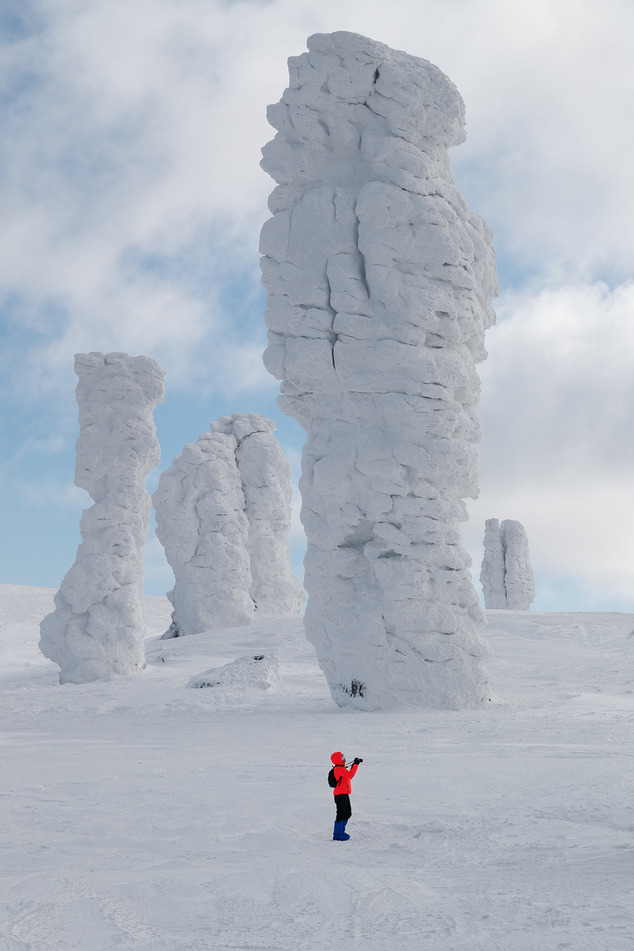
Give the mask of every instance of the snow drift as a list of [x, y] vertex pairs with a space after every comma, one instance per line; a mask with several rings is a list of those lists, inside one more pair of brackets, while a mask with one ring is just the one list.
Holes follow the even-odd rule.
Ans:
[[[38, 621], [52, 606], [53, 590], [0, 585], [0, 716], [5, 780], [0, 798], [0, 827], [3, 831], [0, 938], [2, 951], [264, 951], [330, 951], [342, 934], [357, 951], [562, 951], [630, 951], [634, 945], [632, 909], [632, 762], [634, 757], [632, 655], [633, 614], [491, 612], [481, 636], [493, 646], [489, 669], [493, 702], [458, 714], [414, 708], [361, 718], [351, 707], [334, 713], [327, 687], [298, 619], [277, 620], [166, 642], [160, 638], [172, 610], [165, 598], [145, 598], [148, 674], [70, 691], [57, 686], [57, 668], [37, 651]], [[352, 786], [351, 840], [343, 858], [332, 840], [333, 796], [326, 783], [332, 750], [343, 748], [346, 755], [365, 758]], [[229, 671], [233, 660], [271, 652], [279, 659], [279, 679], [268, 689], [254, 686], [245, 662], [243, 684], [189, 690], [186, 684], [202, 670]]]
[[278, 658], [274, 655], [268, 654], [256, 654], [248, 657], [241, 657], [228, 664], [208, 670], [191, 678], [187, 685], [191, 688], [202, 688], [225, 687], [245, 693], [255, 690], [267, 690], [276, 684], [279, 680], [278, 670], [279, 666]]
[[76, 562], [67, 573], [55, 598], [55, 611], [45, 617], [41, 624], [40, 648], [43, 654], [60, 666], [60, 682], [80, 683], [133, 673], [144, 665], [143, 564], [141, 550], [147, 539], [151, 503], [145, 485], [146, 475], [161, 459], [153, 418], [154, 407], [163, 399], [163, 370], [146, 356], [129, 357], [126, 353], [89, 353], [75, 356], [80, 432], [77, 441], [75, 483], [89, 493], [95, 504], [83, 513], [80, 527], [83, 540], [78, 548]]
[[441, 707], [459, 707], [487, 696], [482, 644], [477, 632], [483, 621], [457, 525], [466, 515], [463, 499], [477, 493], [476, 463], [478, 379], [474, 364], [485, 357], [484, 332], [495, 320], [489, 303], [497, 288], [490, 229], [467, 206], [450, 176], [447, 148], [464, 140], [464, 107], [455, 86], [432, 64], [354, 34], [341, 32], [308, 38], [308, 53], [289, 60], [291, 84], [267, 115], [278, 134], [263, 150], [263, 167], [278, 183], [269, 200], [272, 217], [263, 228], [261, 240], [263, 281], [268, 293], [266, 366], [282, 383], [279, 405], [308, 431], [302, 462], [302, 519], [309, 543], [305, 561], [306, 629], [336, 702], [371, 709], [394, 703], [420, 703]]

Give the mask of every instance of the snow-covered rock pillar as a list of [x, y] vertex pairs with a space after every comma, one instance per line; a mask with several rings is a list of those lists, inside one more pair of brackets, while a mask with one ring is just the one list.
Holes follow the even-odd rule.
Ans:
[[506, 591], [504, 581], [505, 569], [504, 550], [500, 533], [500, 525], [498, 519], [489, 519], [485, 521], [484, 552], [480, 575], [480, 581], [482, 586], [485, 609], [507, 609]]
[[175, 586], [168, 595], [174, 606], [172, 624], [166, 636], [192, 635], [208, 630], [252, 623], [257, 618], [300, 614], [304, 596], [300, 583], [291, 572], [288, 545], [290, 522], [290, 467], [274, 434], [275, 424], [266, 417], [253, 414], [235, 414], [210, 423], [210, 432], [201, 435], [196, 443], [189, 444], [161, 476], [153, 500], [156, 512], [157, 532], [175, 576]]
[[474, 364], [485, 357], [484, 330], [495, 321], [489, 300], [498, 290], [490, 230], [467, 206], [450, 176], [447, 148], [464, 140], [463, 102], [453, 84], [432, 64], [349, 32], [309, 37], [309, 52], [289, 60], [291, 82], [280, 103], [269, 108], [269, 121], [279, 132], [263, 151], [263, 168], [279, 183], [268, 201], [273, 217], [264, 226], [261, 239], [263, 282], [268, 292], [269, 345], [263, 360], [272, 374], [282, 381], [279, 404], [308, 431], [302, 466], [302, 519], [309, 542], [305, 561], [306, 627], [335, 700], [369, 710], [393, 703], [419, 703], [439, 707], [461, 707], [486, 696], [485, 652], [478, 634], [482, 619], [457, 525], [466, 515], [463, 499], [477, 493], [476, 463], [478, 379]]
[[529, 610], [535, 595], [535, 585], [529, 550], [527, 534], [523, 525], [519, 521], [507, 519], [500, 524], [497, 519], [490, 519], [485, 522], [484, 553], [480, 576], [486, 609]]
[[77, 354], [74, 367], [79, 379], [76, 390], [80, 429], [76, 447], [75, 483], [89, 492], [95, 504], [83, 512], [80, 527], [83, 540], [78, 548], [76, 562], [67, 573], [55, 598], [56, 609], [41, 622], [40, 650], [60, 666], [60, 682], [79, 683], [132, 674], [144, 666], [143, 563], [141, 549], [147, 540], [151, 501], [144, 482], [149, 471], [159, 463], [160, 451], [152, 414], [164, 394], [164, 371], [149, 357], [114, 353]]
[[270, 617], [296, 616], [300, 614], [305, 598], [302, 586], [291, 570], [289, 547], [289, 534], [291, 526], [291, 469], [280, 444], [274, 435], [275, 425], [268, 417], [256, 414], [234, 414], [230, 417], [223, 417], [210, 425], [211, 431], [232, 433], [237, 440], [236, 461], [242, 485], [248, 526], [247, 549], [249, 555], [251, 576], [250, 596], [254, 602], [257, 618]]
[[534, 576], [531, 564], [527, 535], [524, 526], [517, 520], [504, 520], [501, 525], [501, 531], [505, 553], [505, 584], [508, 610], [528, 610], [535, 596], [535, 589]]
[[174, 588], [167, 594], [174, 607], [171, 626], [165, 636], [181, 636], [218, 628], [252, 623], [255, 604], [250, 596], [251, 576], [247, 549], [248, 529], [242, 486], [235, 459], [237, 444], [235, 436], [218, 433], [203, 433], [195, 443], [187, 444], [168, 470], [161, 474], [158, 487], [153, 496], [158, 536], [175, 577]]

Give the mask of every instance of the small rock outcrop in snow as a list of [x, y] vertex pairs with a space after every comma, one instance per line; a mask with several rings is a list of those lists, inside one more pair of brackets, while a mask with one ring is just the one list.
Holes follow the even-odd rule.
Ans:
[[490, 229], [466, 204], [450, 176], [447, 148], [464, 140], [463, 101], [452, 83], [432, 64], [357, 35], [343, 32], [309, 37], [309, 52], [289, 60], [291, 82], [280, 103], [269, 108], [268, 120], [279, 132], [263, 150], [263, 168], [279, 183], [268, 201], [272, 215], [261, 235], [263, 282], [268, 292], [269, 343], [264, 364], [282, 383], [279, 405], [308, 431], [302, 464], [302, 519], [308, 539], [304, 582], [309, 595], [305, 623], [335, 701], [371, 709], [394, 703], [420, 703], [438, 707], [460, 707], [486, 697], [485, 653], [478, 632], [482, 617], [457, 525], [466, 515], [463, 499], [477, 494], [476, 462], [478, 378], [474, 364], [484, 358], [484, 330], [495, 321], [489, 300], [498, 289]]
[[243, 657], [221, 667], [213, 668], [195, 676], [186, 685], [191, 688], [210, 688], [219, 686], [243, 689], [256, 688], [262, 690], [268, 689], [279, 681], [278, 671], [279, 665], [278, 658], [274, 655], [257, 654], [250, 657]]
[[239, 626], [266, 617], [299, 615], [303, 601], [302, 585], [291, 572], [288, 542], [290, 523], [290, 467], [274, 434], [274, 422], [257, 414], [236, 414], [212, 422], [209, 433], [202, 434], [196, 443], [188, 444], [161, 477], [153, 499], [156, 512], [157, 532], [175, 576], [175, 586], [168, 595], [174, 607], [173, 618], [167, 637], [195, 634], [217, 628]]
[[535, 596], [534, 574], [531, 567], [527, 535], [522, 523], [515, 520], [505, 520], [500, 524], [496, 518], [485, 521], [484, 554], [481, 569], [480, 579], [484, 593], [485, 608], [490, 609], [528, 610]]
[[95, 504], [83, 513], [80, 527], [83, 540], [78, 549], [76, 561], [64, 578], [55, 599], [56, 610], [41, 621], [40, 650], [61, 667], [60, 681], [78, 683], [132, 674], [144, 665], [143, 565], [141, 549], [147, 540], [151, 502], [144, 483], [148, 472], [159, 463], [160, 451], [153, 420], [154, 407], [164, 398], [163, 371], [153, 360], [144, 356], [131, 357], [123, 353], [89, 353], [75, 356], [75, 370], [79, 378], [76, 393], [79, 410], [80, 433], [77, 441], [75, 483], [89, 492]]

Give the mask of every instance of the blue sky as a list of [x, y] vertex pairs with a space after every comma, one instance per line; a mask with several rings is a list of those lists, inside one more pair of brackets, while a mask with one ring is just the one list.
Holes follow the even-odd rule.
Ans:
[[[520, 519], [528, 533], [538, 592], [536, 610], [634, 610], [634, 193], [630, 168], [634, 149], [634, 5], [622, 0], [395, 0], [390, 4], [361, 0], [81, 0], [5, 0], [0, 11], [0, 208], [0, 383], [3, 403], [0, 468], [3, 531], [0, 582], [57, 587], [76, 556], [81, 512], [90, 499], [72, 484], [77, 417], [73, 353], [118, 350], [154, 357], [166, 371], [167, 400], [155, 413], [164, 467], [221, 414], [263, 412], [278, 423], [278, 436], [297, 473], [304, 433], [276, 407], [277, 382], [262, 367], [264, 295], [259, 284], [258, 239], [273, 182], [259, 169], [260, 148], [273, 136], [264, 114], [287, 85], [286, 59], [303, 51], [310, 33], [350, 29], [432, 61], [454, 81], [466, 102], [468, 142], [451, 152], [453, 174], [468, 202], [494, 229], [501, 290], [497, 327], [487, 335], [488, 360], [482, 367], [480, 494], [462, 534], [479, 572], [485, 517]], [[145, 550], [148, 593], [163, 593], [172, 583], [158, 543], [153, 537]], [[295, 567], [301, 571], [302, 533], [297, 523], [291, 540]]]

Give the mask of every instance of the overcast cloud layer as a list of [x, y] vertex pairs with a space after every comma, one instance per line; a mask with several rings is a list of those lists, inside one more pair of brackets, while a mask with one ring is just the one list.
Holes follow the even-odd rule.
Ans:
[[[277, 386], [260, 365], [265, 336], [257, 248], [271, 182], [259, 168], [260, 147], [273, 136], [264, 112], [287, 85], [286, 58], [303, 52], [308, 34], [345, 28], [434, 61], [455, 82], [466, 102], [468, 140], [451, 154], [454, 175], [466, 199], [494, 228], [502, 290], [498, 326], [488, 336], [489, 361], [482, 368], [481, 498], [474, 505], [464, 538], [479, 563], [485, 517], [520, 519], [527, 528], [538, 586], [536, 609], [634, 609], [633, 420], [634, 191], [632, 187], [634, 72], [634, 7], [629, 0], [516, 0], [397, 0], [390, 4], [351, 0], [237, 0], [58, 0], [54, 3], [5, 2], [0, 12], [2, 117], [0, 147], [0, 301], [4, 336], [2, 353], [4, 526], [13, 535], [1, 581], [57, 586], [73, 557], [83, 493], [71, 488], [76, 420], [72, 354], [82, 350], [121, 350], [153, 356], [167, 371], [168, 402], [158, 424], [166, 467], [176, 452], [223, 412], [252, 411], [275, 415], [288, 451], [296, 457], [303, 438], [273, 406]], [[149, 575], [165, 590], [153, 547]]]

